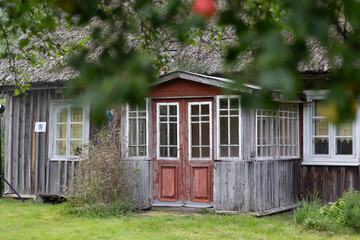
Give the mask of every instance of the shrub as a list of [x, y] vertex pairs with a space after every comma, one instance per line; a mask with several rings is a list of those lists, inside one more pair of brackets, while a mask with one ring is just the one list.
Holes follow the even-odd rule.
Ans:
[[329, 231], [334, 232], [360, 232], [360, 193], [355, 190], [351, 189], [345, 193], [343, 197], [335, 202], [328, 206], [323, 206], [320, 200], [317, 195], [313, 196], [309, 195], [303, 200], [303, 205], [295, 210], [294, 214], [295, 222], [303, 225], [303, 226], [317, 230]]
[[117, 130], [110, 130], [102, 129], [87, 146], [83, 146], [79, 162], [76, 168], [74, 177], [71, 182], [67, 192], [68, 203], [64, 204], [62, 212], [70, 214], [81, 215], [105, 217], [111, 215], [121, 215], [129, 212], [132, 208], [128, 195], [126, 176], [124, 167], [119, 148], [115, 140], [117, 134]]

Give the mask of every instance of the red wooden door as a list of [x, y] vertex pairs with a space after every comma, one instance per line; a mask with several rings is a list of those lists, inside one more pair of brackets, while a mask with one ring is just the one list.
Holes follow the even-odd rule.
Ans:
[[154, 199], [161, 201], [170, 201], [172, 202], [181, 201], [185, 203], [194, 202], [199, 202], [208, 203], [212, 202], [213, 176], [213, 99], [182, 99], [178, 100], [159, 100], [153, 101], [154, 151]]

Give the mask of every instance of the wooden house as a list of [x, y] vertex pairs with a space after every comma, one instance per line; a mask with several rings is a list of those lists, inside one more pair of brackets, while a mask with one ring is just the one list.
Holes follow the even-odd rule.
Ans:
[[[122, 106], [122, 110], [112, 119], [122, 130], [120, 140], [125, 166], [128, 170], [131, 194], [138, 207], [145, 208], [179, 207], [192, 209], [203, 208], [212, 208], [218, 211], [253, 212], [274, 212], [292, 208], [296, 202], [309, 189], [313, 192], [319, 192], [325, 201], [335, 201], [350, 187], [359, 189], [360, 167], [359, 142], [360, 115], [353, 124], [336, 127], [327, 122], [323, 115], [321, 101], [325, 91], [312, 91], [311, 83], [316, 80], [326, 81], [330, 66], [323, 54], [316, 53], [311, 61], [298, 67], [308, 87], [305, 93], [306, 101], [294, 101], [278, 100], [274, 109], [254, 109], [246, 112], [240, 105], [242, 93], [254, 93], [260, 89], [252, 85], [244, 85], [242, 89], [232, 89], [232, 95], [223, 95], [232, 80], [218, 77], [226, 69], [221, 61], [213, 61], [222, 58], [218, 52], [201, 50], [190, 46], [181, 50], [178, 61], [189, 59], [188, 64], [179, 64], [175, 61], [172, 72], [161, 75], [148, 94], [146, 109], [130, 106]], [[41, 69], [28, 68], [31, 73], [31, 88], [24, 94], [14, 97], [11, 83], [0, 88], [6, 94], [5, 138], [5, 176], [22, 195], [43, 197], [61, 195], [73, 176], [78, 159], [78, 148], [93, 136], [95, 129], [89, 118], [91, 106], [79, 105], [74, 99], [64, 99], [62, 91], [63, 84], [75, 74], [68, 69], [52, 69], [53, 64], [45, 62]], [[11, 78], [6, 73], [6, 64], [0, 62], [0, 79]], [[196, 55], [201, 71], [192, 68], [191, 60]], [[35, 127], [46, 123], [46, 131], [35, 132]], [[5, 195], [12, 195], [11, 191], [6, 187]], [[240, 62], [236, 69], [240, 71], [243, 66]]]

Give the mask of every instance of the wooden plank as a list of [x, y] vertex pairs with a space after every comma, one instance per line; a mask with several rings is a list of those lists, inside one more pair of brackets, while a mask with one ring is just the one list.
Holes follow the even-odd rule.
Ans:
[[31, 91], [30, 93], [26, 95], [25, 116], [26, 116], [25, 127], [25, 144], [24, 148], [25, 158], [25, 168], [26, 166], [25, 172], [26, 170], [25, 185], [26, 193], [29, 194], [33, 194], [31, 186], [31, 153], [32, 133], [32, 119], [33, 111], [32, 109], [33, 105], [31, 101]]
[[[12, 160], [11, 162], [12, 156], [12, 150], [11, 152], [12, 146], [12, 141], [13, 137], [12, 134], [13, 126], [12, 128], [13, 118], [13, 96], [7, 94], [6, 97], [6, 110], [5, 115], [6, 113], [5, 124], [5, 128], [6, 126], [5, 133], [5, 139], [7, 139], [7, 141], [5, 141], [5, 169], [4, 174], [7, 179], [11, 179], [11, 170]], [[5, 193], [9, 192], [9, 188], [5, 183]]]
[[252, 163], [246, 162], [245, 163], [240, 165], [240, 169], [242, 165], [243, 167], [243, 175], [242, 179], [243, 183], [242, 186], [244, 186], [243, 197], [242, 196], [243, 202], [243, 211], [247, 212], [251, 210], [251, 180], [253, 177], [254, 176], [249, 173], [251, 173], [251, 169]]
[[234, 162], [235, 180], [235, 190], [234, 188], [235, 196], [235, 206], [234, 211], [242, 211], [240, 210], [244, 209], [244, 192], [245, 188], [243, 179], [244, 177], [244, 162], [240, 161], [242, 162]]
[[215, 167], [214, 168], [214, 172], [213, 176], [214, 180], [214, 188], [213, 193], [214, 209], [217, 210], [221, 210], [221, 172], [221, 162], [214, 162]]
[[19, 133], [20, 103], [20, 98], [21, 97], [18, 96], [14, 97], [13, 108], [13, 128], [12, 132], [13, 136], [12, 143], [12, 160], [11, 158], [12, 164], [11, 173], [11, 178], [8, 180], [13, 187], [13, 188], [18, 189], [19, 187], [19, 180], [18, 182], [19, 176]]
[[279, 167], [279, 161], [274, 161], [273, 170], [273, 199], [274, 207], [280, 207], [280, 201], [279, 197], [280, 189], [280, 184]]
[[20, 136], [19, 143], [19, 172], [19, 186], [18, 191], [20, 191], [20, 193], [28, 193], [25, 189], [26, 174], [27, 172], [25, 160], [25, 139], [26, 141], [25, 133], [26, 117], [25, 113], [26, 107], [26, 96], [21, 94], [20, 99], [20, 111], [19, 116], [20, 114], [19, 123], [19, 138]]
[[[40, 168], [39, 157], [39, 134], [35, 134], [35, 143], [34, 141], [35, 157], [35, 194], [40, 193], [40, 189], [39, 186], [40, 182], [39, 181], [40, 175], [39, 166]], [[35, 91], [36, 95], [35, 94], [36, 99], [34, 99], [35, 101], [36, 109], [34, 123], [40, 119], [40, 116], [41, 108], [39, 103], [41, 102], [41, 96], [40, 91]]]
[[222, 165], [221, 170], [221, 206], [221, 210], [227, 210], [228, 203], [227, 199], [228, 195], [228, 182], [227, 167], [227, 163], [225, 162], [221, 162]]
[[36, 138], [34, 130], [36, 114], [37, 110], [36, 99], [34, 92], [34, 90], [31, 95], [31, 114], [31, 128], [30, 126], [31, 132], [31, 154], [30, 173], [30, 179], [31, 177], [30, 185], [30, 189], [31, 193], [35, 193], [36, 179]]
[[229, 187], [228, 196], [229, 200], [228, 205], [228, 210], [233, 211], [237, 210], [236, 209], [236, 194], [235, 190], [236, 180], [236, 172], [235, 163], [233, 162], [229, 162], [228, 167], [229, 167], [228, 172], [228, 177], [229, 175], [228, 182], [228, 189]]
[[345, 189], [345, 183], [346, 181], [345, 176], [346, 178], [345, 173], [345, 167], [341, 167], [340, 178], [340, 196], [341, 198], [343, 194]]

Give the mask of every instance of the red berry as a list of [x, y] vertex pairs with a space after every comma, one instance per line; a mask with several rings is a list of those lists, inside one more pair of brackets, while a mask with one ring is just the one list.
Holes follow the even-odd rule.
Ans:
[[200, 15], [205, 16], [203, 17], [210, 18], [215, 12], [216, 8], [216, 4], [214, 0], [194, 0], [193, 3], [192, 8], [194, 13]]

